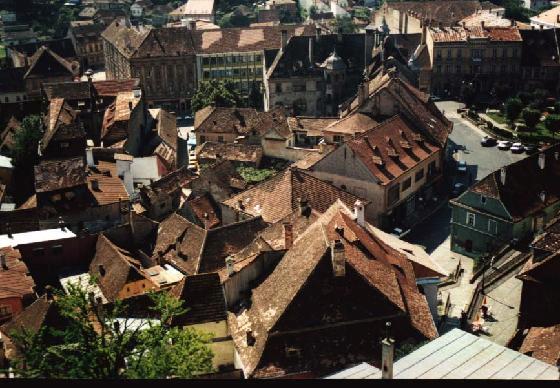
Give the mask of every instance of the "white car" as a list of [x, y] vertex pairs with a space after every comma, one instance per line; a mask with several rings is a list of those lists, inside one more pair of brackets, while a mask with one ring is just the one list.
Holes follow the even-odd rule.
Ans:
[[504, 140], [500, 140], [499, 142], [498, 140], [497, 148], [501, 150], [507, 150], [511, 147], [512, 143], [510, 141]]
[[524, 152], [524, 147], [522, 143], [516, 142], [518, 143], [513, 143], [513, 144], [510, 149], [511, 152], [514, 153], [520, 153]]

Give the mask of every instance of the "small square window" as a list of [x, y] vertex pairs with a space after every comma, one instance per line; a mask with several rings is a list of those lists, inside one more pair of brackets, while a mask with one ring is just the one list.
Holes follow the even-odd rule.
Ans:
[[411, 179], [410, 177], [408, 178], [402, 182], [401, 187], [401, 191], [404, 191], [410, 188], [411, 186]]
[[467, 212], [466, 220], [466, 224], [470, 226], [475, 226], [475, 214], [473, 213]]

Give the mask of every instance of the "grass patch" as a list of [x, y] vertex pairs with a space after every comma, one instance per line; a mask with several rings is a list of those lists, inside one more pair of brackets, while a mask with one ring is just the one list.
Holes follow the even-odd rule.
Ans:
[[500, 124], [508, 124], [506, 119], [501, 113], [495, 112], [489, 112], [491, 113], [486, 113], [486, 115], [496, 122]]

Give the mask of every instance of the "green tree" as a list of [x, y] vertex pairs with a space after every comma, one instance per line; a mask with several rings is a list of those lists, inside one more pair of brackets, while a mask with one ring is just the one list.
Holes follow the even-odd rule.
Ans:
[[14, 134], [14, 147], [12, 157], [12, 162], [15, 168], [25, 171], [32, 167], [37, 163], [39, 158], [38, 151], [38, 144], [43, 135], [42, 123], [39, 115], [32, 115], [24, 118], [22, 122], [20, 130]]
[[202, 82], [192, 98], [191, 102], [192, 112], [195, 113], [199, 110], [207, 106], [213, 105], [217, 107], [233, 107], [241, 105], [241, 97], [234, 84], [230, 81], [209, 80]]
[[16, 374], [22, 377], [63, 378], [157, 378], [175, 377], [190, 378], [197, 374], [211, 372], [213, 355], [207, 344], [211, 336], [186, 328], [170, 327], [169, 323], [173, 317], [185, 313], [182, 303], [165, 292], [149, 294], [153, 306], [151, 307], [157, 319], [137, 319], [121, 318], [127, 316], [127, 306], [121, 301], [104, 306], [99, 303], [82, 288], [70, 285], [68, 294], [58, 293], [54, 303], [65, 323], [62, 328], [42, 327], [35, 335], [25, 330], [10, 334], [21, 351], [15, 363]]
[[313, 5], [312, 4], [309, 8], [309, 12], [308, 10], [309, 16], [312, 20], [313, 19], [317, 16], [318, 12], [317, 6]]
[[533, 129], [534, 129], [537, 124], [539, 123], [541, 115], [541, 112], [536, 109], [526, 108], [522, 110], [522, 116], [528, 128]]
[[351, 17], [347, 16], [337, 16], [334, 24], [336, 28], [336, 31], [339, 31], [346, 34], [347, 33], [354, 33], [358, 31], [358, 28], [354, 23]]
[[546, 117], [546, 118], [544, 123], [546, 128], [552, 133], [553, 137], [558, 132], [560, 132], [560, 114], [551, 114]]
[[511, 98], [506, 101], [505, 106], [505, 114], [510, 123], [512, 123], [517, 119], [523, 108], [523, 104], [519, 98]]
[[556, 114], [560, 114], [560, 101], [556, 101], [554, 105], [554, 113]]

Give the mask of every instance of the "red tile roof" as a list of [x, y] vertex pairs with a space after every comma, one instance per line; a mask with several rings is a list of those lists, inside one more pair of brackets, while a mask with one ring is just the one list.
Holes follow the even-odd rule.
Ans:
[[386, 185], [408, 171], [441, 149], [430, 142], [403, 117], [399, 115], [385, 121], [377, 126], [372, 128], [353, 140], [347, 141], [347, 146], [354, 152], [373, 175], [380, 180], [381, 184]]
[[522, 40], [521, 36], [517, 27], [493, 27], [471, 26], [465, 27], [456, 27], [434, 28], [429, 28], [434, 42], [465, 42], [472, 39], [486, 39], [490, 41], [498, 41], [521, 42]]
[[531, 327], [518, 352], [526, 354], [530, 352], [530, 356], [537, 359], [552, 365], [556, 366], [560, 365], [560, 324], [548, 327]]
[[[125, 201], [129, 201], [129, 195], [121, 179], [117, 176], [116, 165], [117, 164], [103, 161], [99, 161], [95, 168], [88, 168], [87, 182], [89, 190], [95, 199], [98, 205], [104, 205], [119, 202], [119, 200]], [[97, 180], [99, 189], [95, 191], [92, 181]]]
[[5, 269], [0, 266], [0, 300], [4, 298], [17, 297], [21, 298], [33, 296], [34, 292], [35, 283], [33, 279], [29, 274], [28, 268], [22, 259], [19, 250], [10, 247], [0, 248], [0, 255], [4, 255], [8, 269]]

